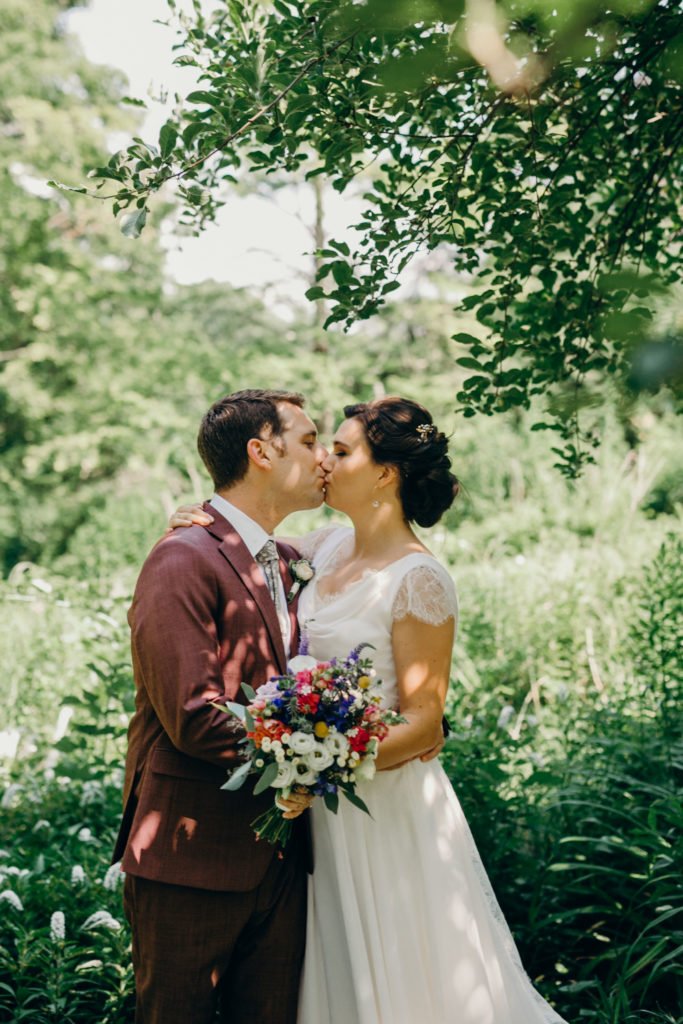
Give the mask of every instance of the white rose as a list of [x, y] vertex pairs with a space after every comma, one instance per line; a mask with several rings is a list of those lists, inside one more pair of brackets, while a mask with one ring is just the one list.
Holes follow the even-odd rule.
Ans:
[[296, 770], [294, 765], [289, 761], [284, 761], [278, 764], [278, 773], [276, 779], [270, 784], [274, 788], [286, 788], [292, 785], [296, 777]]
[[317, 773], [309, 767], [308, 760], [311, 756], [307, 754], [307, 757], [295, 763], [295, 779], [297, 784], [306, 786], [314, 784], [317, 780]]
[[312, 734], [296, 731], [290, 735], [289, 742], [290, 749], [296, 754], [309, 754], [316, 746], [316, 742], [315, 738]]
[[321, 772], [333, 764], [334, 758], [331, 752], [326, 748], [324, 744], [317, 744], [315, 748], [304, 757], [305, 762], [310, 768], [316, 772]]
[[348, 749], [348, 741], [343, 734], [336, 732], [329, 732], [324, 741], [324, 745], [330, 752], [334, 756], [345, 754]]
[[313, 578], [315, 570], [309, 561], [304, 559], [291, 562], [291, 571], [293, 576], [302, 582], [308, 582]]
[[354, 767], [354, 773], [357, 781], [368, 782], [372, 780], [376, 773], [376, 765], [374, 757], [365, 757]]
[[288, 661], [287, 668], [288, 673], [295, 675], [301, 671], [314, 669], [318, 664], [317, 659], [309, 655], [298, 655]]

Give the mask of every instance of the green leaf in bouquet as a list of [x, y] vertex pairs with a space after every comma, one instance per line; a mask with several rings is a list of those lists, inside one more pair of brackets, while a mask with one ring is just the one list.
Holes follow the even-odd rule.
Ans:
[[227, 714], [232, 714], [238, 717], [243, 722], [245, 721], [246, 711], [246, 707], [236, 702], [227, 702], [223, 704], [216, 701], [211, 701], [212, 706]]
[[257, 795], [269, 788], [278, 776], [278, 764], [275, 762], [271, 762], [265, 769], [256, 784], [253, 791], [254, 795]]
[[233, 771], [225, 783], [221, 786], [221, 790], [236, 791], [242, 786], [251, 770], [253, 761], [249, 760]]
[[323, 797], [326, 808], [333, 813], [336, 814], [338, 810], [339, 802], [339, 797], [337, 792], [325, 792]]
[[243, 682], [241, 685], [241, 689], [247, 698], [250, 703], [256, 698], [256, 692], [253, 687], [248, 684]]
[[255, 723], [253, 717], [247, 708], [244, 708], [244, 723], [246, 727], [249, 732], [253, 732], [255, 729]]
[[347, 798], [352, 804], [372, 817], [371, 813], [365, 803], [352, 789], [348, 789], [344, 787], [343, 790]]

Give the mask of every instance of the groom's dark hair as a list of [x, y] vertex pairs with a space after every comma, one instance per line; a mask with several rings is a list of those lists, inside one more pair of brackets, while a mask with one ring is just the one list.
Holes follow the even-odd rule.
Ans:
[[302, 394], [280, 390], [246, 389], [228, 395], [216, 402], [203, 417], [199, 430], [197, 442], [199, 453], [213, 481], [216, 490], [232, 486], [246, 475], [249, 464], [247, 444], [250, 439], [257, 437], [281, 437], [284, 426], [277, 407], [281, 403], [288, 403], [302, 408], [305, 402]]

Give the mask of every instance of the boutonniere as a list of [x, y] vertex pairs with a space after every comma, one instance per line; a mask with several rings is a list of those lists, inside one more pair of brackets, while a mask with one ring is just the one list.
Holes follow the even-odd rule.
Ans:
[[312, 564], [307, 559], [289, 560], [289, 569], [294, 581], [292, 586], [287, 595], [287, 604], [291, 603], [301, 588], [307, 584], [312, 579], [315, 574], [315, 570]]

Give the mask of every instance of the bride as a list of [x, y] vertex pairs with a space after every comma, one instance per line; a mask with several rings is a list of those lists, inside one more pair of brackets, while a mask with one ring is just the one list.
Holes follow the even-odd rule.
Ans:
[[[320, 660], [344, 656], [361, 641], [374, 645], [373, 659], [387, 705], [399, 709], [406, 722], [393, 726], [379, 749], [376, 777], [357, 789], [371, 811], [371, 818], [342, 800], [336, 816], [314, 799], [311, 809], [316, 871], [310, 876], [306, 952], [299, 1007], [298, 1024], [556, 1024], [563, 1020], [530, 985], [447, 775], [429, 753], [439, 746], [457, 614], [456, 594], [449, 574], [415, 534], [410, 524], [431, 527], [453, 502], [459, 485], [450, 470], [447, 440], [424, 407], [405, 399], [391, 397], [348, 407], [324, 464], [327, 505], [349, 517], [353, 527], [330, 527], [290, 541], [315, 566], [315, 575], [301, 595], [298, 614], [312, 655]], [[209, 522], [205, 514], [194, 507], [180, 510], [171, 519], [172, 526]], [[293, 802], [289, 813], [299, 813], [303, 805]]]

